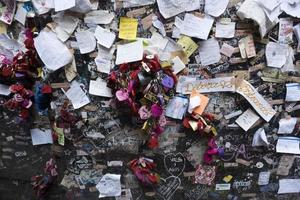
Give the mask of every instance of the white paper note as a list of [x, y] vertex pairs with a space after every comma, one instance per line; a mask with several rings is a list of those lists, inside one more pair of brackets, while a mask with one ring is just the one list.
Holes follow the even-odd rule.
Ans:
[[49, 144], [53, 144], [53, 140], [52, 136], [51, 131], [50, 129], [43, 130], [39, 129], [32, 129], [30, 130], [31, 134], [32, 144], [35, 145]]
[[174, 98], [170, 100], [166, 108], [166, 116], [175, 119], [182, 119], [183, 117], [183, 116], [187, 110], [188, 106], [188, 100], [187, 98], [179, 97], [174, 97]]
[[55, 27], [55, 32], [58, 38], [63, 42], [65, 42], [72, 34], [76, 28], [78, 24], [79, 20], [79, 19], [72, 16], [64, 15], [59, 15], [61, 16], [53, 17], [53, 21], [58, 24]]
[[75, 81], [74, 80], [71, 84], [71, 86], [65, 94], [72, 103], [74, 109], [78, 109], [90, 103], [90, 101], [86, 94], [82, 89], [79, 83]]
[[111, 23], [114, 17], [114, 15], [108, 11], [106, 10], [99, 10], [95, 11], [92, 11], [86, 14], [84, 20], [85, 23], [98, 24], [107, 24]]
[[204, 66], [212, 64], [217, 63], [220, 61], [221, 57], [220, 53], [220, 49], [219, 44], [217, 40], [213, 38], [210, 39], [206, 41], [201, 41], [199, 47], [199, 52], [201, 63]]
[[205, 0], [205, 13], [210, 15], [214, 17], [218, 17], [222, 14], [223, 14], [226, 9], [227, 6], [229, 2], [229, 0]]
[[218, 38], [233, 38], [235, 33], [235, 24], [237, 23], [233, 22], [232, 22], [228, 24], [223, 24], [218, 22], [217, 24], [216, 22], [216, 35], [214, 35]]
[[300, 139], [296, 137], [280, 137], [277, 142], [276, 148], [276, 152], [279, 153], [297, 154], [300, 154], [300, 149], [299, 147], [300, 143]]
[[174, 74], [176, 74], [183, 70], [183, 68], [184, 70], [186, 66], [185, 65], [182, 61], [177, 55], [176, 57], [172, 59], [172, 63], [173, 63], [172, 67]]
[[143, 56], [143, 45], [142, 41], [137, 41], [128, 44], [122, 45], [118, 45], [117, 48], [116, 64], [118, 65], [124, 63], [128, 63], [136, 61], [142, 60]]
[[69, 9], [75, 6], [75, 0], [54, 0], [55, 10], [56, 12]]
[[84, 54], [89, 53], [95, 50], [96, 45], [96, 41], [94, 36], [93, 33], [87, 30], [83, 31], [77, 31], [75, 34], [76, 38], [80, 51], [81, 54]]
[[23, 4], [20, 4], [18, 7], [17, 11], [14, 17], [15, 19], [16, 20], [22, 24], [23, 25], [25, 25], [26, 20], [27, 12], [23, 7]]
[[284, 99], [288, 102], [293, 102], [300, 101], [300, 84], [298, 83], [288, 83], [290, 84], [286, 84], [286, 99]]
[[243, 114], [239, 116], [235, 122], [242, 128], [246, 131], [247, 131], [259, 120], [259, 116], [258, 115], [257, 116], [255, 112], [250, 109], [246, 110]]
[[277, 133], [280, 134], [288, 134], [292, 133], [294, 129], [297, 122], [297, 118], [293, 117], [289, 118], [286, 118], [280, 119], [279, 124], [279, 128]]
[[235, 48], [225, 43], [224, 42], [220, 50], [220, 53], [228, 57], [231, 57], [235, 50]]
[[300, 52], [300, 23], [295, 26], [293, 28], [295, 35], [298, 41], [297, 52]]
[[116, 37], [115, 33], [111, 32], [110, 31], [99, 26], [97, 26], [97, 27], [94, 34], [95, 38], [97, 39], [97, 43], [107, 48], [110, 48], [112, 45]]
[[113, 174], [105, 174], [101, 179], [99, 183], [96, 186], [97, 190], [100, 192], [99, 197], [99, 198], [106, 197], [111, 197], [120, 196], [121, 194], [121, 175]]
[[98, 79], [94, 81], [95, 80], [90, 80], [89, 91], [90, 94], [97, 96], [107, 97], [111, 97], [113, 96], [110, 88], [107, 87], [107, 82], [104, 80], [100, 78], [98, 78]]
[[253, 137], [252, 144], [253, 147], [258, 146], [265, 146], [269, 145], [269, 143], [266, 136], [265, 130], [263, 128], [259, 128], [255, 133]]
[[188, 36], [206, 40], [207, 39], [213, 24], [214, 20], [213, 18], [209, 16], [205, 16], [204, 18], [200, 18], [188, 13], [185, 16], [183, 23], [180, 29], [181, 33]]
[[293, 193], [300, 193], [300, 179], [280, 179], [279, 182], [279, 187], [278, 194]]
[[277, 44], [279, 43], [269, 42], [266, 46], [266, 52], [267, 65], [271, 67], [281, 68], [286, 62], [287, 61], [288, 49], [285, 45]]
[[295, 17], [299, 18], [300, 16], [300, 1], [294, 0], [286, 0], [288, 1], [283, 1], [281, 4], [281, 10], [285, 11], [287, 14], [292, 16]]
[[56, 34], [51, 31], [42, 30], [38, 36], [38, 37], [34, 38], [34, 41], [35, 47], [41, 59], [48, 69], [55, 71], [56, 70], [68, 64], [73, 61], [73, 56], [69, 50], [64, 43], [63, 43], [57, 38]]

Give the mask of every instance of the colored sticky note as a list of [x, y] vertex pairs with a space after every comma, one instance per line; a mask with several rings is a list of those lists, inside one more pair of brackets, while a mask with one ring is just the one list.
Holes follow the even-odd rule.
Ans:
[[120, 18], [119, 33], [119, 38], [122, 39], [131, 40], [135, 40], [137, 35], [137, 32], [138, 20], [133, 18], [122, 17]]
[[188, 58], [189, 57], [198, 49], [199, 46], [190, 38], [191, 37], [186, 36], [182, 36], [178, 41], [177, 43], [182, 47]]
[[193, 110], [194, 115], [195, 114], [202, 115], [202, 113], [203, 113], [205, 109], [208, 104], [209, 100], [209, 98], [199, 93], [195, 90], [193, 90], [193, 91], [190, 97], [191, 97], [191, 98], [196, 96], [200, 97], [200, 105]]

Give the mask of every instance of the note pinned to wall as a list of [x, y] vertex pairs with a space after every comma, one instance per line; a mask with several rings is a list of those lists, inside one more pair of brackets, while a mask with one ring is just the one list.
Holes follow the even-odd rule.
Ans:
[[120, 39], [131, 40], [135, 40], [137, 35], [137, 32], [138, 20], [133, 18], [122, 17], [120, 18], [119, 33], [119, 37]]

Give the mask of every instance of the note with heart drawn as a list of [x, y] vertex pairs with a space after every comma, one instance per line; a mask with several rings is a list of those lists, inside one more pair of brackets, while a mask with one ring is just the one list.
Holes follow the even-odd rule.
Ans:
[[178, 154], [171, 153], [166, 155], [165, 155], [164, 159], [164, 163], [166, 170], [170, 175], [175, 176], [177, 177], [181, 175], [185, 168], [185, 158], [182, 153], [176, 153]]

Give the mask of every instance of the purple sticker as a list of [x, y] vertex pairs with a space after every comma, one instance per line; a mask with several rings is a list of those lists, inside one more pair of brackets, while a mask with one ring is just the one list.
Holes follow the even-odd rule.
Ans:
[[171, 77], [166, 75], [163, 79], [162, 82], [163, 86], [168, 88], [172, 88], [174, 85], [174, 81], [172, 77], [171, 79]]

